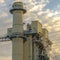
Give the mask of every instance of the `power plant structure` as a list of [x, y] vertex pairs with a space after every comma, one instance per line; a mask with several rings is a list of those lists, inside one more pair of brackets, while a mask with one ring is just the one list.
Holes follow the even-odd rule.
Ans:
[[[7, 36], [3, 37], [0, 38], [0, 39], [4, 39], [2, 40], [0, 40], [1, 41], [12, 41], [12, 60], [50, 60], [50, 57], [49, 52], [51, 49], [52, 42], [49, 40], [48, 34], [48, 30], [44, 28], [42, 28], [42, 24], [38, 21], [32, 21], [32, 23], [31, 24], [27, 24], [27, 30], [24, 30], [23, 25], [23, 19], [24, 21], [23, 16], [26, 12], [26, 11], [23, 7], [23, 3], [21, 2], [14, 2], [12, 6], [12, 9], [10, 11], [11, 14], [13, 14], [13, 27], [12, 28], [8, 28], [7, 32]], [[5, 39], [7, 40], [4, 40]]]

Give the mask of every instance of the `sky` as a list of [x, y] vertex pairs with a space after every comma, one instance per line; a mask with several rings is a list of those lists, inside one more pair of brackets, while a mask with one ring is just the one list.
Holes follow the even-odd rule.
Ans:
[[[24, 21], [27, 25], [27, 23], [31, 23], [31, 21], [39, 20], [42, 24], [44, 29], [45, 27], [49, 32], [49, 39], [53, 42], [51, 55], [52, 59], [50, 60], [60, 60], [60, 0], [20, 0], [20, 1], [24, 3], [24, 8], [26, 8], [27, 12], [24, 16]], [[10, 14], [9, 10], [11, 9], [12, 4], [15, 0], [0, 0], [0, 37], [3, 36], [5, 36], [7, 33], [7, 29], [11, 27], [12, 27], [13, 20], [13, 16], [14, 15]], [[9, 42], [0, 42], [0, 60], [12, 60], [12, 42], [11, 41]], [[19, 0], [16, 0], [17, 1]]]

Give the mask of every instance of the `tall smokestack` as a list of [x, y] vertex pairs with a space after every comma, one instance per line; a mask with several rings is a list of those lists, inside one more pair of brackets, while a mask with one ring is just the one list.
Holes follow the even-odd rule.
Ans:
[[[12, 6], [12, 9], [10, 11], [11, 14], [13, 14], [13, 23], [12, 34], [13, 32], [12, 37], [13, 35], [12, 44], [12, 60], [23, 60], [23, 35], [22, 37], [23, 34], [23, 14], [27, 12], [26, 11], [23, 7], [23, 3], [22, 2], [18, 2], [20, 0], [16, 0], [17, 2], [14, 2]], [[21, 35], [21, 37], [16, 37], [14, 37], [18, 35], [19, 36]]]
[[[10, 11], [13, 15], [13, 33], [22, 33], [23, 31], [23, 15], [26, 11], [23, 7], [23, 3], [21, 2], [14, 2], [12, 6], [12, 9]], [[18, 0], [18, 1], [19, 1], [20, 0]]]

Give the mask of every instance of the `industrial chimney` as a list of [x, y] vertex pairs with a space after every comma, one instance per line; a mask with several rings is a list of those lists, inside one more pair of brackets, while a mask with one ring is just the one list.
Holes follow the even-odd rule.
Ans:
[[12, 37], [12, 60], [23, 60], [23, 14], [27, 12], [26, 11], [23, 7], [23, 3], [21, 2], [14, 2], [12, 6], [12, 9], [10, 11], [11, 14], [13, 14], [13, 22], [12, 35], [13, 39]]

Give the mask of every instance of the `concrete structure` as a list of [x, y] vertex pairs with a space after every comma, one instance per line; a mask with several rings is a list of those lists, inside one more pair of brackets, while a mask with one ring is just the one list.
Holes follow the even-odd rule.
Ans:
[[12, 28], [8, 28], [8, 33], [7, 37], [11, 40], [12, 40], [12, 60], [49, 60], [49, 50], [52, 48], [50, 48], [52, 43], [51, 42], [48, 38], [48, 31], [47, 30], [42, 28], [42, 24], [38, 21], [32, 21], [31, 25], [29, 24], [27, 24], [27, 29], [28, 30], [24, 31], [23, 26], [23, 14], [27, 12], [26, 11], [23, 7], [23, 3], [21, 2], [14, 2], [12, 6], [12, 10], [11, 8], [10, 13], [14, 14], [13, 15], [13, 27]]
[[13, 38], [12, 39], [12, 60], [23, 60], [24, 59], [23, 56], [24, 56], [23, 53], [24, 48], [22, 47], [24, 46], [23, 41], [24, 41], [23, 36], [23, 15], [26, 11], [23, 7], [23, 3], [21, 2], [17, 2], [13, 3], [13, 4], [12, 8], [13, 7], [10, 11], [13, 15], [13, 25], [12, 32], [12, 36], [16, 35], [20, 35], [20, 37], [16, 36], [16, 39], [15, 37]]

